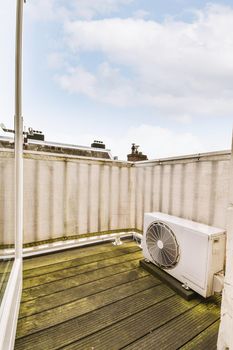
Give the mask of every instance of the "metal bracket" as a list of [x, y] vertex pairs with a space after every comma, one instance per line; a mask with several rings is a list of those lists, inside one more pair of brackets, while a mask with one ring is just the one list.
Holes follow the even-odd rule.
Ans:
[[114, 240], [113, 245], [118, 246], [123, 244], [123, 243], [120, 238], [120, 236], [116, 236], [115, 238], [115, 242]]
[[213, 278], [213, 292], [216, 293], [221, 293], [224, 285], [224, 273], [225, 272], [221, 271], [220, 272], [215, 274]]
[[182, 283], [182, 287], [186, 290], [190, 290], [190, 289], [188, 285], [186, 281], [183, 285]]

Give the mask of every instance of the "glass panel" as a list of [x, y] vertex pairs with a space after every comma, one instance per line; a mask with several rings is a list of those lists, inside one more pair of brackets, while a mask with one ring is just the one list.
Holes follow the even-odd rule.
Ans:
[[13, 264], [13, 260], [11, 259], [1, 259], [0, 262], [0, 304], [1, 306], [2, 299], [4, 295], [5, 290], [9, 276]]
[[14, 146], [12, 133], [4, 132], [4, 124], [6, 128], [13, 129], [14, 117], [14, 65], [15, 21], [16, 1], [2, 1], [0, 8], [0, 78], [0, 124], [3, 123], [0, 128], [0, 306], [14, 261], [14, 154], [13, 150]]
[[13, 262], [14, 258], [14, 159], [13, 156], [15, 155], [6, 148], [0, 150], [0, 302], [1, 302], [4, 292], [9, 276]]

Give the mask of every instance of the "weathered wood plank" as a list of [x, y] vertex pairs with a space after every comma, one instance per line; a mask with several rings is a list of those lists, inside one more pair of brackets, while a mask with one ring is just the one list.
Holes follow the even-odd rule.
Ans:
[[[87, 256], [103, 252], [117, 250], [119, 247], [111, 245], [113, 243], [107, 243], [105, 244], [100, 244], [91, 246], [69, 249], [64, 251], [51, 254], [43, 255], [35, 257], [24, 259], [24, 263], [23, 265], [24, 271], [34, 268], [39, 268], [48, 265], [67, 261], [75, 258]], [[135, 242], [131, 240], [124, 242], [124, 247], [135, 246]]]
[[159, 285], [123, 299], [115, 303], [103, 307], [92, 312], [70, 320], [50, 328], [28, 336], [16, 340], [15, 350], [30, 350], [33, 348], [34, 350], [47, 349], [54, 350], [63, 347], [109, 326], [150, 307], [162, 301], [174, 296], [174, 293], [171, 289], [164, 285]]
[[125, 283], [127, 283], [145, 276], [149, 275], [147, 271], [138, 268], [131, 270], [111, 276], [86, 284], [72, 288], [67, 289], [62, 291], [32, 300], [27, 302], [21, 303], [20, 312], [19, 318], [32, 315], [70, 302], [89, 296]]
[[[201, 303], [194, 308], [180, 315], [173, 320], [160, 327], [147, 335], [129, 345], [124, 349], [131, 350], [155, 350], [155, 343], [158, 349], [163, 350], [174, 350], [178, 349], [207, 328], [219, 319], [219, 308], [214, 304], [205, 303]], [[104, 347], [100, 348], [103, 350]], [[78, 347], [75, 348], [78, 350]]]
[[192, 349], [199, 350], [216, 350], [217, 348], [217, 344], [218, 332], [220, 321], [217, 321], [197, 336], [182, 347], [179, 349], [186, 350], [194, 350]]
[[37, 298], [44, 296], [74, 287], [94, 281], [100, 280], [100, 279], [129, 270], [137, 268], [139, 263], [137, 258], [136, 260], [129, 261], [124, 263], [113, 266], [109, 266], [102, 269], [91, 271], [80, 275], [67, 278], [50, 283], [37, 286], [27, 289], [23, 290], [22, 295], [22, 302], [28, 301]]
[[23, 286], [24, 290], [37, 286], [45, 284], [64, 279], [70, 277], [96, 270], [105, 268], [109, 266], [112, 266], [136, 259], [140, 259], [142, 255], [141, 251], [136, 251], [138, 252], [117, 256], [117, 257], [105, 259], [103, 253], [103, 259], [99, 261], [88, 264], [73, 267], [64, 269], [49, 273], [39, 276], [33, 277], [29, 279], [24, 280]]
[[214, 300], [205, 302], [198, 298], [188, 302], [178, 296], [168, 287], [142, 269], [138, 267], [141, 254], [134, 242], [129, 242], [120, 247], [114, 247], [110, 243], [98, 246], [88, 247], [35, 258], [26, 261], [25, 268], [25, 286], [31, 287], [24, 289], [17, 332], [15, 350], [64, 349], [91, 349], [112, 350], [116, 349], [141, 350], [167, 349], [171, 350], [181, 348], [185, 350], [198, 349], [215, 349], [219, 315], [219, 303]]
[[24, 271], [24, 279], [25, 279], [42, 275], [56, 271], [77, 266], [79, 265], [79, 266], [92, 263], [92, 262], [96, 262], [101, 260], [119, 256], [135, 252], [140, 251], [140, 247], [133, 245], [135, 246], [121, 246], [121, 248], [113, 250], [102, 252], [95, 254], [89, 255], [80, 258], [78, 253], [78, 257], [68, 260], [40, 267], [41, 268], [33, 268], [29, 270]]
[[[80, 341], [71, 344], [63, 348], [68, 350], [75, 349], [75, 350], [88, 349], [92, 347], [96, 350], [105, 350], [112, 349], [110, 350], [120, 349], [152, 332], [155, 328], [159, 328], [167, 322], [182, 314], [200, 303], [200, 299], [189, 303], [176, 295], [169, 299], [140, 312], [133, 316], [106, 328], [99, 332], [87, 337]], [[160, 347], [157, 348], [154, 342], [154, 349], [160, 349]], [[141, 349], [139, 346], [137, 349]]]
[[133, 281], [87, 297], [43, 312], [38, 314], [33, 315], [19, 319], [18, 323], [17, 334], [17, 338], [25, 336], [47, 328], [66, 321], [92, 311], [96, 309], [112, 303], [152, 287], [161, 282], [151, 276], [147, 276], [137, 280]]

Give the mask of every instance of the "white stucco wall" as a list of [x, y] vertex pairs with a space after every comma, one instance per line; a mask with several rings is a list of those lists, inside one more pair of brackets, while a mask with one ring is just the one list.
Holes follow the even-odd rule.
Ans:
[[[187, 157], [132, 164], [132, 163], [79, 158], [70, 156], [33, 153], [26, 152], [24, 160], [24, 243], [38, 241], [67, 236], [113, 230], [136, 228], [142, 230], [144, 212], [160, 211], [216, 226], [226, 227], [226, 209], [227, 205], [230, 158], [230, 152], [222, 152], [194, 157]], [[14, 221], [13, 172], [13, 153], [2, 150], [0, 154], [0, 245], [14, 242]]]

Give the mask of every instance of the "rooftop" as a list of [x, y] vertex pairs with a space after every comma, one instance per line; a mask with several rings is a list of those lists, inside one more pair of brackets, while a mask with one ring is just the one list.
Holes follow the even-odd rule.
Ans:
[[17, 330], [16, 350], [39, 349], [102, 349], [154, 349], [169, 349], [215, 349], [216, 345], [219, 322], [220, 302], [218, 298], [213, 298], [206, 300], [198, 297], [191, 301], [186, 301], [158, 279], [154, 277], [140, 267], [139, 262], [142, 257], [142, 253], [136, 242], [127, 239], [122, 246], [114, 246], [110, 243], [100, 244], [32, 258], [24, 260], [24, 284]]
[[[23, 146], [25, 151], [41, 152], [48, 153], [52, 153], [68, 155], [84, 157], [96, 158], [103, 159], [112, 159], [111, 153], [109, 149], [94, 147], [83, 146], [77, 145], [60, 143], [56, 142], [36, 140], [28, 139], [28, 142]], [[5, 149], [14, 149], [14, 142], [13, 138], [8, 137], [0, 136], [0, 148]]]

